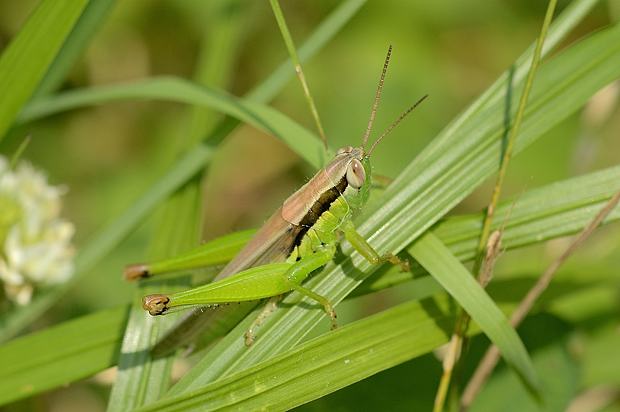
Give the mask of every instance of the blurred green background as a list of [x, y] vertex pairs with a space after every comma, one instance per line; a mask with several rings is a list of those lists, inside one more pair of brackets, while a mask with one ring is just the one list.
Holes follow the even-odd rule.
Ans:
[[[394, 50], [375, 129], [383, 129], [405, 108], [427, 92], [431, 97], [378, 148], [373, 158], [376, 173], [393, 177], [458, 113], [491, 84], [537, 36], [546, 5], [539, 1], [369, 1], [339, 35], [303, 67], [332, 147], [358, 143], [364, 130], [384, 56], [390, 43]], [[64, 215], [77, 225], [76, 244], [80, 245], [141, 195], [172, 164], [177, 149], [187, 142], [194, 126], [191, 107], [159, 102], [125, 102], [67, 112], [14, 130], [0, 145], [2, 154], [11, 154], [27, 134], [33, 137], [24, 157], [48, 172], [51, 182], [68, 186]], [[132, 0], [118, 2], [61, 87], [65, 89], [129, 81], [156, 75], [174, 75], [192, 79], [204, 50], [219, 41], [230, 41], [232, 48], [225, 51], [234, 58], [233, 71], [222, 74], [234, 95], [242, 95], [268, 75], [287, 55], [268, 2], [179, 0], [175, 1]], [[284, 198], [314, 173], [279, 141], [249, 127], [242, 127], [220, 148], [204, 185], [204, 240], [242, 228], [258, 226]], [[619, 163], [620, 125], [616, 88], [598, 99], [599, 105], [570, 117], [512, 162], [504, 194], [517, 194], [534, 187]], [[555, 367], [578, 368], [573, 388], [620, 384], [620, 370], [597, 370], [606, 363], [596, 359], [598, 348], [620, 345], [618, 318], [589, 323], [597, 309], [575, 303], [573, 319], [559, 319], [550, 314], [534, 316], [523, 329], [524, 339], [531, 347], [546, 347], [540, 329], [557, 328], [576, 362], [559, 360]], [[302, 408], [309, 410], [348, 410], [371, 409], [410, 410], [414, 406], [427, 410], [433, 397], [441, 366], [430, 354], [388, 371]], [[143, 259], [153, 225], [145, 224], [102, 262], [37, 327], [130, 300], [134, 288], [120, 279], [123, 265]], [[601, 229], [561, 271], [562, 280], [588, 272], [593, 277], [620, 279], [619, 233], [614, 225]], [[106, 379], [99, 378], [20, 403], [22, 407], [44, 410], [104, 410]], [[497, 271], [497, 277], [538, 275], [566, 244], [564, 239], [502, 255]], [[282, 7], [297, 44], [337, 5], [337, 1], [282, 1]], [[5, 47], [38, 2], [34, 1], [0, 1], [0, 49]], [[272, 105], [311, 129], [315, 129], [299, 84], [293, 79]], [[600, 4], [570, 37], [570, 42], [614, 20], [620, 10], [617, 1]], [[349, 317], [376, 311], [405, 291], [407, 286], [349, 305]], [[488, 201], [493, 181], [488, 181], [453, 212], [458, 213], [479, 211]], [[210, 38], [209, 25], [236, 21], [227, 39]], [[601, 296], [602, 305], [617, 307], [619, 289]], [[473, 359], [480, 355], [483, 338], [476, 339], [471, 349]], [[205, 63], [217, 71], [219, 60]], [[614, 410], [620, 410], [616, 393]], [[560, 10], [569, 2], [561, 1]]]

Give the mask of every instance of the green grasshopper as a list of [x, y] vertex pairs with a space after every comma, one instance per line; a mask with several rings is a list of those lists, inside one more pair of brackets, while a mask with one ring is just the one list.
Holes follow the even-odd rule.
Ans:
[[[179, 322], [178, 327], [173, 327], [164, 341], [186, 341], [197, 334], [208, 323], [214, 321], [204, 307], [214, 307], [230, 303], [255, 301], [267, 298], [273, 298], [246, 333], [244, 342], [249, 346], [254, 342], [256, 329], [273, 309], [277, 303], [277, 298], [291, 291], [296, 291], [319, 303], [331, 320], [332, 329], [336, 327], [336, 312], [328, 299], [303, 286], [302, 282], [313, 272], [325, 265], [333, 259], [342, 234], [360, 254], [372, 264], [387, 262], [401, 267], [404, 272], [409, 270], [409, 263], [390, 253], [379, 255], [356, 230], [352, 220], [365, 204], [369, 196], [371, 181], [370, 157], [377, 144], [420, 103], [428, 96], [423, 97], [399, 116], [367, 151], [366, 148], [376, 114], [392, 50], [390, 45], [384, 64], [367, 128], [360, 147], [347, 146], [338, 150], [333, 160], [302, 187], [285, 201], [267, 221], [248, 244], [225, 266], [212, 283], [174, 294], [154, 294], [143, 297], [143, 308], [152, 315], [161, 315], [176, 309], [194, 307], [193, 311]], [[147, 265], [131, 265], [125, 270], [128, 278], [148, 277], [151, 273]]]

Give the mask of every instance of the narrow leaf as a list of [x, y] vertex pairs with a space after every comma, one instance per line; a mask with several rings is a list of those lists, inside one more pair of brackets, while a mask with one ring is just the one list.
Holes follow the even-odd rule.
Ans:
[[539, 383], [531, 361], [525, 348], [518, 335], [506, 318], [481, 286], [463, 265], [438, 238], [431, 233], [427, 233], [418, 239], [409, 249], [412, 255], [441, 285], [464, 309], [498, 348], [506, 360], [519, 374], [532, 389], [538, 389]]
[[28, 19], [22, 28], [0, 57], [0, 123], [0, 141], [11, 126], [16, 116], [31, 96], [66, 39], [87, 3], [87, 0], [43, 0]]
[[90, 376], [106, 368], [116, 365], [118, 358], [118, 345], [127, 321], [128, 306], [101, 311], [49, 328], [42, 332], [18, 338], [0, 347], [0, 362], [3, 366], [0, 370], [0, 405], [54, 388], [66, 385], [76, 380]]
[[149, 79], [125, 84], [95, 87], [87, 89], [68, 92], [52, 97], [39, 99], [28, 106], [20, 117], [20, 121], [27, 122], [37, 118], [80, 107], [122, 100], [151, 99], [168, 100], [210, 108], [214, 110], [228, 115], [281, 139], [291, 146], [297, 147], [301, 156], [312, 165], [319, 166], [324, 158], [322, 145], [312, 133], [289, 118], [268, 106], [247, 100], [237, 98], [224, 91], [199, 85], [183, 79], [171, 77]]
[[47, 72], [39, 84], [32, 98], [48, 94], [56, 90], [62, 83], [69, 72], [73, 67], [95, 35], [106, 20], [117, 0], [89, 0], [87, 5], [80, 16]]

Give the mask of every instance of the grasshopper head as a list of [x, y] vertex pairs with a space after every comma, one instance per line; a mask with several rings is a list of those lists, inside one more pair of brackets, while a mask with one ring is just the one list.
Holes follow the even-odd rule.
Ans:
[[367, 155], [362, 147], [357, 147], [347, 146], [338, 150], [337, 155], [346, 157], [348, 161], [346, 167], [345, 175], [348, 189], [345, 193], [348, 203], [355, 209], [360, 209], [366, 203], [370, 191], [371, 173], [370, 157]]
[[[373, 125], [375, 119], [392, 50], [392, 46], [390, 46], [385, 60], [380, 80], [378, 85], [367, 128], [363, 136], [361, 147], [346, 146], [338, 150], [336, 157], [336, 161], [347, 161], [345, 175], [348, 188], [351, 188], [347, 197], [348, 202], [354, 209], [358, 209], [365, 204], [368, 198], [371, 184], [371, 170], [370, 157], [376, 146], [412, 111], [428, 96], [424, 96], [400, 115], [372, 144], [367, 151], [368, 140], [371, 134]], [[341, 174], [343, 169], [339, 169]]]

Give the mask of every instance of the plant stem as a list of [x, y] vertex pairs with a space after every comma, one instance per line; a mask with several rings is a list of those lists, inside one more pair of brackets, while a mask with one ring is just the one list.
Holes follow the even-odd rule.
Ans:
[[[498, 203], [506, 173], [512, 154], [513, 147], [524, 115], [525, 109], [540, 60], [543, 44], [557, 4], [557, 0], [550, 0], [547, 9], [540, 34], [532, 57], [532, 62], [526, 80], [524, 89], [520, 99], [514, 123], [509, 133], [505, 149], [502, 158], [500, 168], [484, 221], [477, 250], [477, 256], [472, 273], [477, 274], [480, 281], [480, 271], [487, 244], [496, 207]], [[467, 329], [470, 319], [466, 312], [461, 310], [457, 319], [455, 327], [443, 365], [444, 369], [436, 395], [434, 406], [434, 412], [441, 412], [444, 408], [447, 394], [454, 368], [458, 361], [463, 344], [463, 337]]]
[[[513, 327], [517, 327], [524, 319], [531, 309], [536, 301], [546, 289], [557, 271], [560, 267], [574, 252], [594, 231], [617, 205], [620, 201], [620, 191], [613, 196], [594, 218], [570, 244], [564, 252], [555, 260], [551, 264], [540, 277], [536, 283], [528, 292], [512, 315], [510, 321]], [[460, 411], [466, 411], [470, 406], [496, 365], [499, 359], [499, 351], [494, 345], [489, 348], [480, 362], [477, 368], [465, 389], [462, 396], [460, 406]]]
[[292, 62], [303, 89], [304, 95], [309, 106], [317, 128], [318, 132], [326, 150], [328, 147], [327, 141], [321, 121], [313, 99], [310, 92], [293, 40], [289, 31], [283, 14], [279, 4], [278, 0], [270, 0], [271, 6], [290, 56]]

